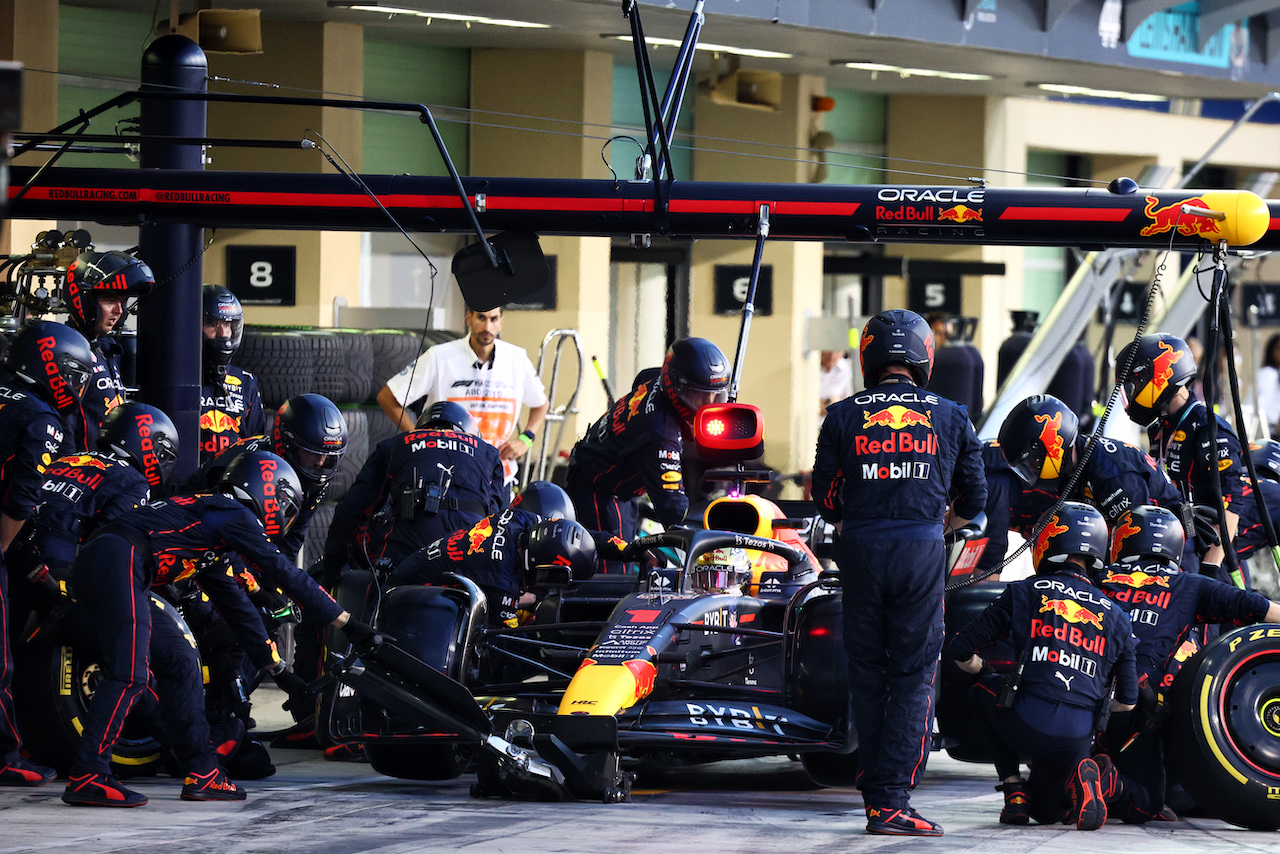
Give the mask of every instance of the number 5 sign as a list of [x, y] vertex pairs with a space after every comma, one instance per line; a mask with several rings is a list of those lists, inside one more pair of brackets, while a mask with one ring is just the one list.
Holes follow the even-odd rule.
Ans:
[[226, 286], [246, 305], [265, 305], [292, 306], [296, 304], [296, 246], [257, 246], [227, 245], [226, 250]]

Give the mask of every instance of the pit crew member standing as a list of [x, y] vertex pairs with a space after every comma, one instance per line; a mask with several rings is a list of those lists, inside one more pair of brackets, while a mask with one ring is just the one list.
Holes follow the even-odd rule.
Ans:
[[265, 432], [266, 422], [257, 380], [252, 374], [229, 364], [240, 344], [243, 332], [243, 309], [237, 297], [228, 289], [219, 285], [205, 284], [202, 289], [204, 338], [202, 355], [203, 381], [201, 390], [200, 457], [202, 462], [225, 450], [239, 440], [261, 435]]
[[382, 440], [372, 452], [349, 490], [338, 503], [328, 532], [322, 562], [322, 578], [333, 582], [352, 556], [359, 565], [369, 566], [383, 558], [394, 565], [441, 537], [472, 525], [507, 506], [507, 491], [503, 484], [503, 467], [498, 451], [475, 435], [475, 422], [460, 404], [440, 400], [425, 411], [417, 429]]
[[1112, 533], [1109, 566], [1097, 575], [1099, 589], [1128, 611], [1137, 642], [1136, 661], [1140, 700], [1135, 716], [1113, 717], [1104, 742], [1119, 774], [1119, 783], [1110, 801], [1112, 813], [1129, 823], [1143, 823], [1161, 815], [1166, 791], [1161, 728], [1169, 710], [1164, 701], [1181, 666], [1200, 649], [1195, 628], [1206, 623], [1224, 623], [1237, 626], [1261, 622], [1280, 623], [1280, 605], [1257, 593], [1244, 591], [1207, 576], [1180, 572], [1178, 566], [1183, 550], [1183, 528], [1174, 514], [1160, 507], [1137, 507], [1122, 517]]
[[[90, 615], [102, 645], [104, 678], [97, 688], [87, 714], [81, 746], [72, 767], [63, 800], [72, 805], [133, 807], [148, 801], [110, 775], [110, 755], [131, 707], [150, 689], [149, 669], [152, 632], [177, 635], [171, 623], [151, 621], [148, 589], [205, 573], [224, 576], [217, 558], [233, 549], [303, 606], [304, 617], [347, 627], [353, 639], [372, 637], [372, 629], [356, 623], [308, 576], [288, 562], [267, 538], [286, 530], [296, 515], [301, 487], [287, 463], [271, 453], [245, 454], [227, 473], [219, 494], [177, 496], [129, 511], [101, 528], [80, 552], [71, 577], [78, 599]], [[167, 718], [169, 738], [186, 773], [181, 797], [185, 800], [242, 800], [246, 796], [219, 767], [209, 739], [199, 669], [191, 666], [189, 692], [170, 692], [161, 708]], [[178, 640], [162, 637], [162, 643], [177, 646]]]
[[[629, 498], [647, 493], [659, 521], [667, 527], [683, 521], [689, 505], [682, 474], [683, 435], [691, 429], [698, 408], [727, 398], [730, 375], [729, 361], [717, 345], [703, 338], [686, 338], [674, 342], [659, 373], [644, 373], [629, 395], [618, 400], [611, 409], [588, 429], [571, 454], [566, 483], [580, 521], [589, 529], [605, 531], [629, 542], [636, 536], [636, 518]], [[621, 572], [625, 567], [621, 563], [610, 561], [606, 571]]]
[[122, 347], [111, 333], [123, 325], [129, 313], [128, 299], [148, 295], [155, 286], [152, 270], [139, 259], [120, 251], [102, 253], [90, 251], [80, 254], [68, 267], [65, 280], [65, 290], [69, 324], [88, 339], [96, 357], [92, 379], [79, 411], [76, 439], [77, 447], [89, 449], [97, 448], [97, 435], [103, 420], [110, 411], [125, 400], [126, 390], [121, 373]]
[[[1133, 636], [1128, 615], [1092, 584], [1087, 573], [1105, 565], [1108, 540], [1106, 523], [1098, 510], [1082, 502], [1065, 501], [1037, 536], [1032, 555], [1036, 576], [1009, 584], [995, 602], [952, 638], [948, 653], [964, 671], [977, 674], [987, 669], [977, 650], [1008, 637], [1019, 663], [1008, 679], [990, 672], [970, 689], [980, 730], [992, 756], [1006, 797], [1000, 823], [1025, 825], [1031, 817], [1041, 823], [1071, 823], [1081, 830], [1095, 830], [1107, 820], [1106, 800], [1113, 792], [1115, 776], [1108, 761], [1103, 769], [1089, 754], [1100, 707], [1108, 702], [1115, 711], [1131, 711], [1137, 699]], [[1020, 773], [1020, 755], [1030, 757], [1031, 775], [1025, 782]], [[1109, 680], [1115, 676], [1115, 700], [1110, 697]]]
[[[1117, 357], [1117, 363], [1123, 365], [1133, 352], [1133, 368], [1122, 389], [1126, 412], [1132, 420], [1148, 429], [1153, 455], [1162, 462], [1187, 505], [1202, 505], [1212, 508], [1213, 532], [1202, 525], [1193, 530], [1184, 517], [1184, 529], [1197, 535], [1202, 553], [1200, 573], [1230, 581], [1221, 566], [1225, 555], [1216, 523], [1215, 486], [1221, 493], [1230, 536], [1241, 559], [1266, 540], [1254, 500], [1245, 487], [1240, 444], [1232, 428], [1217, 415], [1217, 449], [1211, 448], [1208, 407], [1194, 396], [1189, 387], [1197, 372], [1192, 352], [1182, 339], [1168, 334], [1144, 335], [1138, 342], [1129, 344]], [[1280, 490], [1265, 482], [1266, 496], [1273, 513], [1280, 510]], [[1247, 578], [1236, 579], [1237, 586], [1247, 586]]]
[[979, 445], [965, 407], [923, 390], [931, 372], [934, 352], [932, 331], [919, 314], [891, 309], [869, 320], [861, 336], [861, 362], [867, 390], [830, 406], [819, 436], [811, 491], [822, 518], [843, 525], [835, 553], [844, 593], [844, 641], [848, 659], [853, 715], [859, 738], [860, 782], [870, 833], [939, 836], [943, 829], [909, 807], [909, 791], [917, 783], [929, 750], [934, 676], [943, 639], [944, 527], [960, 527], [982, 510], [988, 497]]
[[43, 321], [29, 321], [11, 339], [2, 361], [9, 374], [0, 379], [0, 595], [0, 786], [39, 786], [54, 778], [54, 770], [28, 762], [20, 756], [21, 740], [17, 731], [12, 694], [13, 660], [10, 646], [8, 572], [3, 558], [39, 502], [44, 468], [72, 447], [65, 442], [64, 417], [78, 408], [91, 375], [94, 357], [86, 338], [66, 325]]
[[[414, 418], [406, 408], [425, 397], [424, 408], [438, 401], [453, 401], [464, 407], [477, 422], [479, 436], [499, 451], [507, 484], [514, 482], [517, 460], [528, 452], [543, 425], [549, 403], [541, 382], [524, 349], [499, 339], [505, 314], [501, 306], [487, 311], [466, 310], [464, 317], [468, 337], [433, 346], [389, 380], [377, 394], [378, 403], [401, 432], [414, 429]], [[517, 421], [524, 406], [529, 407], [529, 419], [524, 429], [517, 433]]]

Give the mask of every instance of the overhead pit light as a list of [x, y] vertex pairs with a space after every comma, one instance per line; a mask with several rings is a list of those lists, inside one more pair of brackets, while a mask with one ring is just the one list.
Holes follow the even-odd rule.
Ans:
[[1081, 86], [1065, 84], [1037, 83], [1032, 85], [1041, 90], [1057, 94], [1092, 98], [1154, 103], [1165, 102], [1170, 99], [1166, 96], [1151, 94], [1123, 92], [1125, 91], [1097, 89]]
[[859, 61], [838, 61], [834, 63], [851, 69], [878, 72], [894, 73], [904, 77], [914, 76], [966, 81], [984, 81], [993, 79], [992, 75], [976, 73], [948, 71], [908, 67], [873, 62]]
[[493, 18], [482, 16], [421, 10], [404, 7], [381, 5], [377, 3], [353, 3], [330, 0], [329, 7], [371, 12], [389, 15], [404, 15], [428, 19], [428, 24], [432, 20], [444, 20], [465, 23], [468, 27], [473, 23], [487, 25], [520, 28], [535, 28], [540, 29], [551, 28], [548, 24], [508, 19]]
[[[699, 42], [696, 50], [757, 58], [774, 59], [786, 59], [793, 58], [792, 54], [752, 48], [747, 48]], [[679, 40], [646, 36], [645, 41], [651, 47], [680, 47], [681, 43]], [[633, 41], [632, 36], [624, 35], [603, 34], [602, 38], [614, 39], [629, 42]]]

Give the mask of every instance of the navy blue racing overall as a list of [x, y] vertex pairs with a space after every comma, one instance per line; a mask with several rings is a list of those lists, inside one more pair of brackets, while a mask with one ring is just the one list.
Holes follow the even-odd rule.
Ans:
[[237, 367], [227, 365], [221, 383], [211, 383], [206, 375], [201, 388], [200, 457], [202, 462], [222, 452], [239, 440], [264, 435], [266, 428], [266, 419], [256, 376]]
[[979, 445], [965, 407], [917, 387], [905, 377], [890, 377], [879, 385], [830, 406], [819, 437], [811, 491], [820, 514], [829, 522], [844, 522], [835, 553], [843, 590], [844, 637], [859, 746], [860, 784], [866, 808], [905, 809], [930, 752], [933, 684], [943, 638], [944, 522], [954, 497], [954, 516], [971, 519], [985, 507], [987, 492]]
[[1001, 779], [1020, 776], [1020, 755], [1030, 758], [1031, 773], [1027, 783], [1029, 813], [1039, 823], [1057, 823], [1068, 813], [1067, 783], [1080, 761], [1089, 756], [1099, 706], [1109, 701], [1109, 681], [1115, 677], [1115, 700], [1129, 705], [1136, 702], [1138, 693], [1134, 662], [1135, 646], [1127, 613], [1088, 581], [1082, 568], [1068, 564], [1061, 571], [1013, 582], [981, 615], [954, 635], [947, 653], [957, 661], [966, 661], [983, 648], [1002, 638], [1009, 639], [1021, 668], [1014, 700], [1000, 701], [1006, 677], [992, 673], [972, 685], [970, 697], [976, 708], [976, 719]]
[[1123, 792], [1114, 810], [1127, 823], [1142, 823], [1157, 816], [1165, 803], [1165, 778], [1161, 726], [1170, 709], [1165, 704], [1176, 673], [1200, 648], [1196, 626], [1208, 623], [1223, 623], [1238, 626], [1263, 621], [1271, 604], [1267, 598], [1208, 577], [1174, 570], [1157, 561], [1112, 564], [1100, 575], [1098, 585], [1105, 594], [1128, 611], [1137, 642], [1136, 661], [1140, 699], [1136, 715], [1113, 718], [1104, 739], [1109, 754], [1124, 782]]

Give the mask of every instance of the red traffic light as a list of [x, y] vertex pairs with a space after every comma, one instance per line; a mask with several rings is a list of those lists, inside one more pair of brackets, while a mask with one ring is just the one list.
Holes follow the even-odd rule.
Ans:
[[756, 459], [762, 455], [764, 442], [763, 417], [758, 407], [740, 403], [719, 403], [704, 406], [697, 412], [694, 423], [694, 438], [699, 454], [706, 459], [718, 463], [744, 461]]

